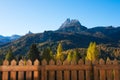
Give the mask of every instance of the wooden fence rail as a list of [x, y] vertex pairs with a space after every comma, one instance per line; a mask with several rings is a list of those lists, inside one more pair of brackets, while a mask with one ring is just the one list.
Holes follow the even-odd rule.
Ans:
[[56, 61], [51, 60], [48, 64], [46, 60], [41, 61], [41, 62], [37, 60], [32, 63], [31, 60], [26, 61], [20, 60], [18, 63], [14, 60], [13, 59], [10, 63], [6, 60], [3, 61], [3, 65], [0, 66], [0, 80], [120, 80], [120, 65], [117, 60], [112, 61], [108, 60], [105, 63], [105, 61], [101, 59], [102, 60], [92, 62], [88, 61], [79, 60], [78, 62], [74, 61], [69, 62], [67, 61], [61, 62], [60, 60]]

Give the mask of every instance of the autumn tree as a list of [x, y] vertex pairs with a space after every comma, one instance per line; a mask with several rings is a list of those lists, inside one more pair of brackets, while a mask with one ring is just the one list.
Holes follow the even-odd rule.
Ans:
[[30, 49], [27, 54], [27, 58], [33, 61], [36, 59], [40, 59], [39, 52], [36, 44], [32, 44], [30, 48]]
[[70, 62], [72, 59], [72, 52], [71, 49], [68, 53], [67, 57], [67, 61]]
[[78, 61], [78, 56], [79, 58], [77, 51], [75, 50], [73, 51], [72, 60], [74, 61]]
[[95, 42], [91, 42], [89, 45], [88, 50], [87, 48], [87, 53], [86, 60], [94, 61], [94, 60], [98, 59], [98, 51], [96, 47], [96, 43]]
[[69, 62], [72, 61], [77, 61], [79, 56], [78, 57], [78, 52], [77, 54], [76, 50], [71, 50], [68, 52], [67, 59]]
[[9, 49], [5, 57], [6, 60], [10, 61], [14, 59], [14, 56], [11, 49]]
[[63, 61], [64, 59], [64, 54], [62, 52], [62, 43], [61, 42], [58, 44], [57, 51], [55, 59], [58, 60], [59, 60]]

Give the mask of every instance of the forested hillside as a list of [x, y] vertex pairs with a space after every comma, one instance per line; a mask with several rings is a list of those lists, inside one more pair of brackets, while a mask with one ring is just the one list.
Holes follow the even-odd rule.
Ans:
[[[79, 58], [85, 58], [87, 51], [88, 45], [89, 47], [90, 42], [96, 42], [97, 48], [99, 52], [99, 57], [105, 59], [108, 57], [112, 59], [117, 58], [115, 59], [120, 59], [120, 35], [120, 27], [107, 26], [103, 27], [101, 26], [92, 28], [88, 28], [84, 26], [77, 20], [72, 19], [74, 20], [67, 19], [60, 27], [58, 30], [52, 31], [45, 31], [42, 33], [37, 33], [27, 34], [23, 36], [17, 40], [14, 41], [0, 47], [0, 56], [1, 58], [5, 58], [6, 55], [10, 49], [12, 50], [12, 54], [16, 57], [18, 58], [21, 57], [27, 57], [27, 53], [29, 53], [30, 49], [30, 48], [33, 44], [37, 44], [36, 45], [37, 50], [38, 48], [39, 56], [43, 55], [44, 52], [47, 48], [48, 54], [50, 50], [54, 56], [57, 52], [57, 47], [60, 42], [62, 45], [62, 51], [64, 54], [68, 54], [68, 52], [71, 52], [71, 49], [75, 54], [74, 50], [77, 50], [77, 52], [79, 56]], [[40, 58], [41, 60], [41, 57]]]

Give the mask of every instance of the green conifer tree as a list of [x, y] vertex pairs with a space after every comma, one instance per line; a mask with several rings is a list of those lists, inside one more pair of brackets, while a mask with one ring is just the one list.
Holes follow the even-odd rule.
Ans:
[[14, 59], [14, 56], [11, 49], [9, 49], [5, 57], [6, 60], [10, 61]]
[[37, 59], [39, 60], [40, 58], [38, 49], [36, 44], [32, 44], [29, 51], [28, 51], [27, 55], [28, 59], [31, 59], [29, 60], [33, 61]]
[[53, 54], [52, 50], [48, 47], [43, 50], [42, 58], [48, 60], [46, 61], [51, 61], [49, 60], [53, 59]]

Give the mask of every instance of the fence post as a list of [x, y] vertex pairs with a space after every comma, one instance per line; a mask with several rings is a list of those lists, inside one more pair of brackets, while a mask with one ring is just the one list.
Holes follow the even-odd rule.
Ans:
[[[18, 74], [18, 80], [24, 80], [24, 71], [19, 71]], [[21, 60], [19, 62], [19, 67], [22, 66], [24, 66], [24, 62], [25, 61]]]
[[[66, 70], [64, 70], [64, 80], [70, 80], [70, 71]], [[69, 65], [69, 61], [67, 60], [66, 59], [63, 63], [63, 65]]]
[[[55, 71], [49, 71], [49, 80], [55, 80]], [[50, 60], [49, 65], [55, 65], [55, 62], [52, 60]]]
[[[57, 77], [57, 80], [64, 80], [62, 79], [63, 75], [62, 77], [62, 71], [57, 71], [56, 77], [57, 75], [56, 79]], [[62, 65], [62, 62], [59, 60], [57, 60], [56, 65], [59, 65], [57, 66]]]
[[[10, 75], [11, 79], [9, 80], [16, 80], [16, 71], [11, 71]], [[12, 67], [16, 66], [16, 63], [18, 63], [14, 60], [11, 61], [11, 65]]]
[[[71, 80], [77, 80], [77, 71], [76, 70], [72, 70], [71, 73]], [[75, 66], [77, 63], [77, 61], [73, 60], [70, 62], [72, 63], [70, 64]]]
[[[9, 75], [8, 71], [4, 71], [6, 72], [3, 72], [2, 76], [2, 80], [8, 80], [9, 79]], [[3, 66], [8, 66], [9, 64], [8, 60], [4, 60], [3, 62]]]
[[[106, 77], [105, 70], [101, 69], [100, 70], [100, 80], [106, 80]], [[100, 59], [99, 62], [100, 65], [105, 65], [105, 61], [102, 59]]]
[[[32, 71], [26, 71], [26, 79], [28, 80], [32, 80]], [[29, 59], [26, 63], [27, 66], [31, 66], [32, 65], [32, 61], [30, 60]]]
[[[34, 80], [40, 80], [40, 71], [34, 71], [33, 77], [34, 75]], [[41, 63], [37, 60], [34, 61], [34, 66], [39, 66], [40, 64]], [[38, 68], [38, 70], [39, 70], [39, 69]]]
[[47, 80], [47, 72], [45, 68], [46, 64], [47, 66], [47, 62], [44, 58], [44, 60], [42, 60], [42, 69], [41, 73], [42, 77], [42, 80]]

